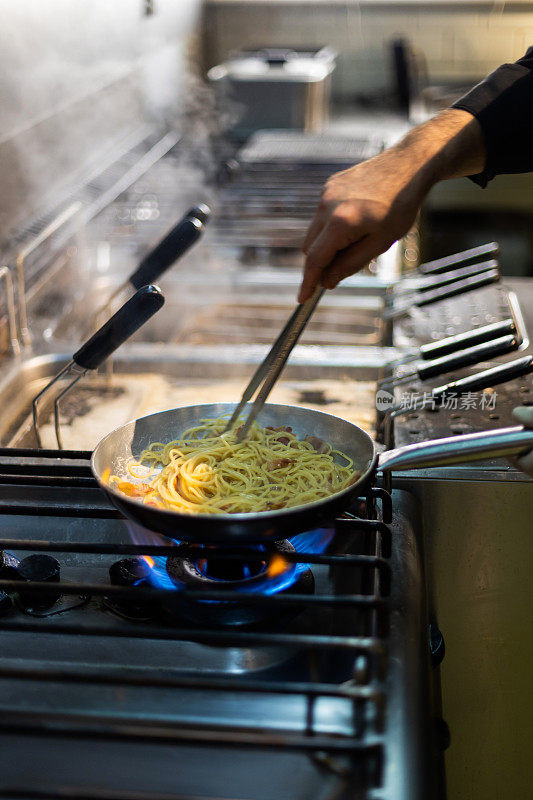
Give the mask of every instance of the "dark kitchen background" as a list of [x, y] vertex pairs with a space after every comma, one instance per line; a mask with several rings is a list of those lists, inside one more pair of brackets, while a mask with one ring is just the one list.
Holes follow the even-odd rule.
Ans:
[[[533, 15], [529, 3], [434, 2], [421, 0], [21, 0], [3, 5], [0, 29], [0, 360], [0, 798], [166, 800], [207, 797], [308, 800], [526, 797], [531, 649], [525, 629], [533, 482], [501, 458], [465, 466], [399, 472], [392, 485], [392, 507], [381, 483], [320, 537], [290, 538], [289, 598], [255, 582], [250, 606], [235, 604], [237, 623], [224, 621], [224, 602], [206, 619], [205, 602], [187, 599], [174, 618], [160, 597], [131, 599], [157, 569], [174, 581], [159, 542], [130, 526], [101, 494], [89, 469], [90, 452], [105, 434], [131, 419], [176, 406], [236, 400], [293, 309], [303, 261], [300, 246], [323, 183], [330, 174], [378, 153], [417, 123], [446, 107], [498, 65], [518, 59], [533, 42]], [[484, 190], [463, 178], [433, 188], [411, 233], [321, 301], [272, 395], [273, 401], [326, 411], [363, 427], [385, 448], [513, 425], [512, 407], [531, 404], [533, 358], [528, 332], [533, 324], [533, 175], [499, 176]], [[160, 284], [166, 304], [116, 352], [81, 379], [71, 354], [147, 282]], [[19, 591], [12, 581], [57, 582], [61, 566], [62, 595]], [[457, 389], [482, 399], [405, 407], [405, 397], [457, 397]], [[56, 404], [48, 386], [60, 370], [76, 384]], [[214, 558], [223, 590], [234, 580]], [[149, 545], [156, 562], [141, 561], [142, 545]], [[189, 552], [180, 566], [199, 564]], [[24, 561], [44, 552], [45, 562]]]

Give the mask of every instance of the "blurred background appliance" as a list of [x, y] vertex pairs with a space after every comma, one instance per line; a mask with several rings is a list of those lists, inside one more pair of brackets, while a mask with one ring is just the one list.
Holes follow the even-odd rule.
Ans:
[[259, 129], [284, 128], [315, 132], [322, 130], [329, 120], [330, 106], [331, 76], [335, 68], [335, 52], [330, 46], [310, 49], [265, 47], [254, 51], [242, 51], [234, 54], [222, 64], [212, 67], [207, 75], [217, 91], [222, 92], [228, 101], [234, 103], [238, 119], [233, 129], [235, 135], [244, 137]]

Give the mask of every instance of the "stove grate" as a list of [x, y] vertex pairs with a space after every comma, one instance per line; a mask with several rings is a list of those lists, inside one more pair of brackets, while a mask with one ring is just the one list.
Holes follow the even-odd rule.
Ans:
[[[305, 608], [305, 613], [327, 609], [353, 614], [355, 633], [320, 630], [230, 629], [189, 625], [171, 626], [156, 622], [125, 623], [108, 614], [84, 618], [80, 611], [74, 623], [67, 613], [37, 618], [19, 613], [0, 619], [0, 631], [82, 637], [160, 640], [232, 648], [296, 648], [308, 664], [305, 681], [289, 676], [263, 678], [229, 675], [194, 675], [180, 671], [169, 674], [132, 668], [117, 670], [114, 665], [60, 664], [45, 661], [37, 665], [0, 662], [0, 680], [13, 681], [22, 688], [35, 682], [41, 685], [109, 686], [132, 691], [202, 692], [211, 695], [231, 695], [278, 698], [305, 704], [301, 725], [279, 724], [275, 728], [247, 723], [236, 727], [225, 720], [195, 721], [181, 715], [180, 706], [171, 722], [155, 715], [117, 717], [99, 709], [86, 713], [69, 709], [47, 713], [22, 709], [1, 708], [0, 732], [84, 740], [104, 740], [306, 753], [314, 758], [348, 756], [349, 770], [361, 771], [363, 785], [379, 787], [383, 771], [387, 665], [391, 580], [391, 529], [387, 523], [392, 513], [391, 497], [382, 489], [375, 488], [354, 504], [353, 512], [335, 520], [335, 541], [339, 554], [319, 554], [294, 551], [286, 554], [287, 561], [325, 568], [337, 576], [336, 591], [321, 589], [314, 594], [255, 594], [238, 591], [180, 590], [181, 596], [196, 600], [213, 600], [278, 609]], [[90, 474], [88, 460], [91, 453], [2, 449], [0, 453], [0, 515], [25, 514], [70, 515], [112, 519], [120, 515], [108, 505]], [[0, 539], [0, 546], [10, 551], [69, 554], [85, 557], [111, 555], [174, 555], [175, 546], [89, 541], [57, 541], [13, 538]], [[96, 598], [157, 600], [168, 596], [168, 590], [145, 586], [120, 586], [87, 581], [62, 579], [60, 583], [25, 582], [24, 590]], [[323, 729], [320, 708], [323, 701], [348, 703], [351, 725], [335, 732]], [[321, 671], [320, 660], [337, 653], [350, 660], [352, 678], [341, 683]], [[0, 589], [15, 594], [20, 585], [17, 580], [0, 579]], [[350, 589], [349, 570], [358, 570], [361, 578], [357, 593]], [[243, 557], [240, 548], [216, 556], [228, 560]], [[198, 557], [198, 548], [183, 546], [186, 555]], [[248, 560], [265, 558], [265, 554], [245, 552]], [[13, 797], [40, 797], [32, 790], [26, 794], [11, 793]], [[80, 799], [98, 798], [98, 793], [87, 793]], [[356, 539], [356, 553], [351, 550]]]

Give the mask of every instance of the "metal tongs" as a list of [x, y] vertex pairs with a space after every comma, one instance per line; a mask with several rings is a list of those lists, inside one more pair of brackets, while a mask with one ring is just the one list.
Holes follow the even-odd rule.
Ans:
[[249, 413], [237, 436], [237, 442], [242, 441], [263, 407], [272, 389], [284, 367], [292, 350], [298, 341], [325, 290], [322, 286], [318, 286], [311, 297], [304, 303], [298, 305], [287, 322], [267, 355], [256, 371], [243, 393], [241, 400], [235, 409], [224, 431], [232, 429], [244, 407], [251, 399], [257, 389], [261, 387], [253, 403]]

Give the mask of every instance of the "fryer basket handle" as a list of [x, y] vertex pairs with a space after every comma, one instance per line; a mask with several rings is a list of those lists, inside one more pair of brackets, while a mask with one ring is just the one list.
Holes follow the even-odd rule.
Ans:
[[497, 458], [523, 454], [533, 448], [533, 430], [525, 429], [522, 425], [488, 431], [478, 432], [428, 441], [421, 443], [406, 445], [380, 454], [378, 468], [384, 471], [446, 466], [485, 459]]
[[[202, 234], [204, 223], [200, 218], [188, 216], [196, 209], [192, 209], [186, 216], [179, 221], [153, 249], [145, 256], [133, 274], [129, 277], [129, 282], [134, 288], [138, 289], [143, 286], [154, 282], [178, 259], [196, 243]], [[207, 212], [203, 212], [203, 216], [207, 219]]]
[[433, 360], [484, 342], [490, 341], [505, 335], [516, 335], [516, 327], [513, 319], [509, 318], [498, 322], [447, 337], [446, 338], [425, 344], [420, 347], [419, 352], [420, 358], [425, 361]]
[[435, 302], [449, 299], [497, 282], [500, 280], [499, 270], [495, 269], [488, 269], [479, 275], [459, 280], [448, 286], [426, 292], [422, 298], [417, 300], [413, 305], [419, 307], [430, 305]]
[[516, 350], [520, 345], [515, 335], [506, 335], [487, 342], [482, 342], [465, 349], [422, 363], [417, 370], [417, 374], [420, 380], [425, 381], [443, 374], [481, 363]]
[[467, 392], [474, 392], [493, 387], [533, 372], [533, 356], [529, 355], [488, 369], [447, 383], [432, 389], [431, 393], [434, 398], [461, 394]]
[[158, 287], [150, 285], [141, 288], [99, 329], [95, 332], [91, 338], [81, 346], [73, 356], [73, 361], [84, 370], [96, 369], [104, 360], [122, 344], [162, 307], [165, 298]]
[[491, 242], [432, 261], [423, 263], [418, 267], [418, 271], [422, 274], [426, 275], [437, 274], [445, 272], [458, 265], [471, 262], [488, 255], [493, 255], [497, 258], [499, 254], [499, 244], [496, 242]]

